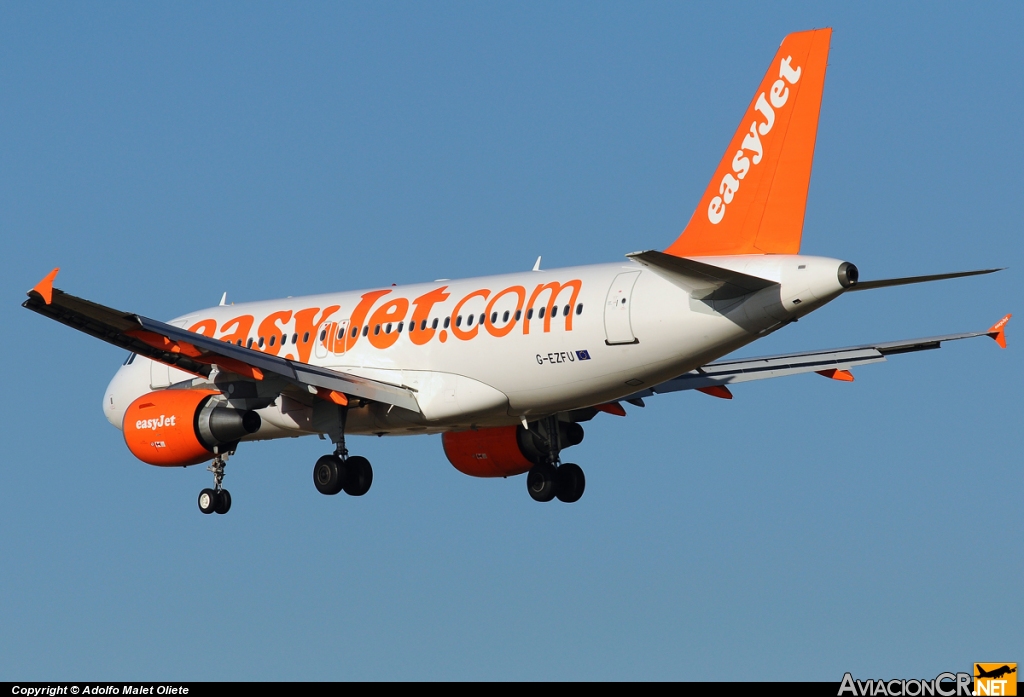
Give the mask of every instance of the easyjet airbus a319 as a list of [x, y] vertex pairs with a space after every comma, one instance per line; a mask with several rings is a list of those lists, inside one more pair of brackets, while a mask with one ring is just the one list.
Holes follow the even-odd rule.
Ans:
[[585, 475], [579, 465], [563, 462], [563, 450], [583, 440], [583, 424], [602, 412], [624, 416], [623, 401], [640, 407], [652, 395], [691, 388], [727, 400], [733, 383], [814, 371], [835, 380], [852, 380], [851, 367], [885, 360], [889, 354], [936, 348], [944, 341], [988, 335], [1003, 346], [1006, 317], [986, 331], [744, 360], [721, 360], [724, 356], [818, 309], [845, 292], [988, 273], [994, 269], [861, 282], [856, 267], [847, 261], [799, 254], [831, 29], [792, 33], [782, 43], [684, 232], [663, 251], [635, 251], [619, 262], [504, 275], [229, 305], [192, 312], [166, 323], [92, 303], [52, 287], [56, 269], [28, 292], [27, 308], [131, 352], [103, 397], [103, 411], [137, 459], [156, 466], [187, 466], [212, 461], [214, 488], [201, 491], [198, 507], [205, 513], [227, 513], [232, 499], [222, 484], [226, 462], [242, 442], [318, 434], [329, 437], [336, 449], [315, 462], [312, 480], [322, 494], [365, 495], [372, 483], [372, 468], [366, 458], [348, 455], [346, 435], [403, 435], [441, 433], [446, 456], [459, 471], [479, 478], [526, 474], [527, 491], [534, 500], [576, 502], [584, 493]]

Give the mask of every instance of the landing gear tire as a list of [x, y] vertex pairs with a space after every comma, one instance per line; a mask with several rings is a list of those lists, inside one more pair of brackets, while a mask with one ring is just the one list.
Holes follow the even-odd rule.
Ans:
[[359, 456], [354, 456], [349, 458], [344, 462], [347, 470], [347, 477], [343, 488], [346, 493], [351, 496], [362, 496], [368, 492], [372, 484], [373, 474], [371, 464], [366, 458]]
[[552, 464], [540, 464], [533, 467], [529, 472], [527, 476], [527, 486], [529, 494], [535, 501], [542, 502], [547, 502], [552, 500], [556, 496], [557, 470]]
[[206, 488], [201, 491], [198, 498], [198, 504], [200, 509], [203, 514], [212, 514], [216, 509], [219, 498], [215, 490]]
[[313, 481], [318, 491], [325, 495], [335, 495], [341, 491], [346, 482], [347, 469], [345, 462], [335, 455], [326, 455], [318, 458], [313, 471]]
[[556, 495], [559, 500], [566, 503], [573, 503], [579, 500], [584, 493], [585, 485], [585, 478], [583, 470], [577, 465], [573, 463], [566, 463], [558, 467], [557, 472], [557, 478]]
[[231, 509], [231, 497], [229, 492], [225, 489], [222, 489], [218, 492], [216, 492], [216, 497], [214, 509], [217, 514], [225, 514]]

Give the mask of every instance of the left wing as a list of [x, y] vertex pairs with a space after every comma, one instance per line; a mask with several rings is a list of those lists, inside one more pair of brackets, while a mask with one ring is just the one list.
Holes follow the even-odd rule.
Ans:
[[694, 389], [729, 400], [732, 396], [727, 385], [743, 382], [813, 372], [838, 380], [852, 381], [851, 368], [872, 363], [885, 362], [888, 355], [940, 348], [943, 342], [986, 336], [993, 338], [1001, 347], [1005, 349], [1005, 326], [1012, 315], [1008, 314], [986, 331], [956, 334], [908, 340], [756, 358], [727, 360], [714, 362], [648, 389], [634, 393], [624, 400], [636, 400], [655, 394]]
[[23, 307], [119, 347], [199, 376], [209, 377], [213, 366], [256, 380], [264, 380], [264, 372], [273, 374], [302, 389], [339, 404], [346, 404], [349, 396], [390, 404], [419, 413], [420, 409], [413, 388], [386, 383], [290, 360], [208, 337], [136, 314], [127, 313], [70, 295], [51, 286], [59, 269], [55, 269], [30, 291]]

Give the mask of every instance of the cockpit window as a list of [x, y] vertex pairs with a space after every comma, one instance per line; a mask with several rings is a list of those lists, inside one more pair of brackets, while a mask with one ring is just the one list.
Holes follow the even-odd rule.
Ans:
[[136, 355], [135, 353], [130, 353], [130, 354], [125, 361], [123, 365], [131, 365], [135, 359]]

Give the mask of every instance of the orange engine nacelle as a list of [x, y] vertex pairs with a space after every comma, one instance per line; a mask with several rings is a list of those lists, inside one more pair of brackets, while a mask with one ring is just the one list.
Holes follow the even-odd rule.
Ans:
[[171, 389], [148, 393], [136, 399], [127, 409], [121, 426], [128, 449], [139, 459], [151, 465], [164, 466], [184, 466], [197, 464], [214, 458], [214, 447], [236, 444], [241, 437], [258, 431], [262, 421], [256, 412], [239, 410], [226, 406], [226, 402], [219, 392], [208, 390], [175, 390]]
[[[502, 477], [518, 475], [528, 471], [536, 464], [546, 461], [545, 440], [537, 433], [519, 426], [505, 426], [458, 432], [447, 432], [442, 434], [442, 442], [446, 456], [456, 469], [468, 475], [478, 477]], [[578, 423], [559, 423], [560, 443], [563, 448], [580, 443], [583, 438], [583, 429]]]

